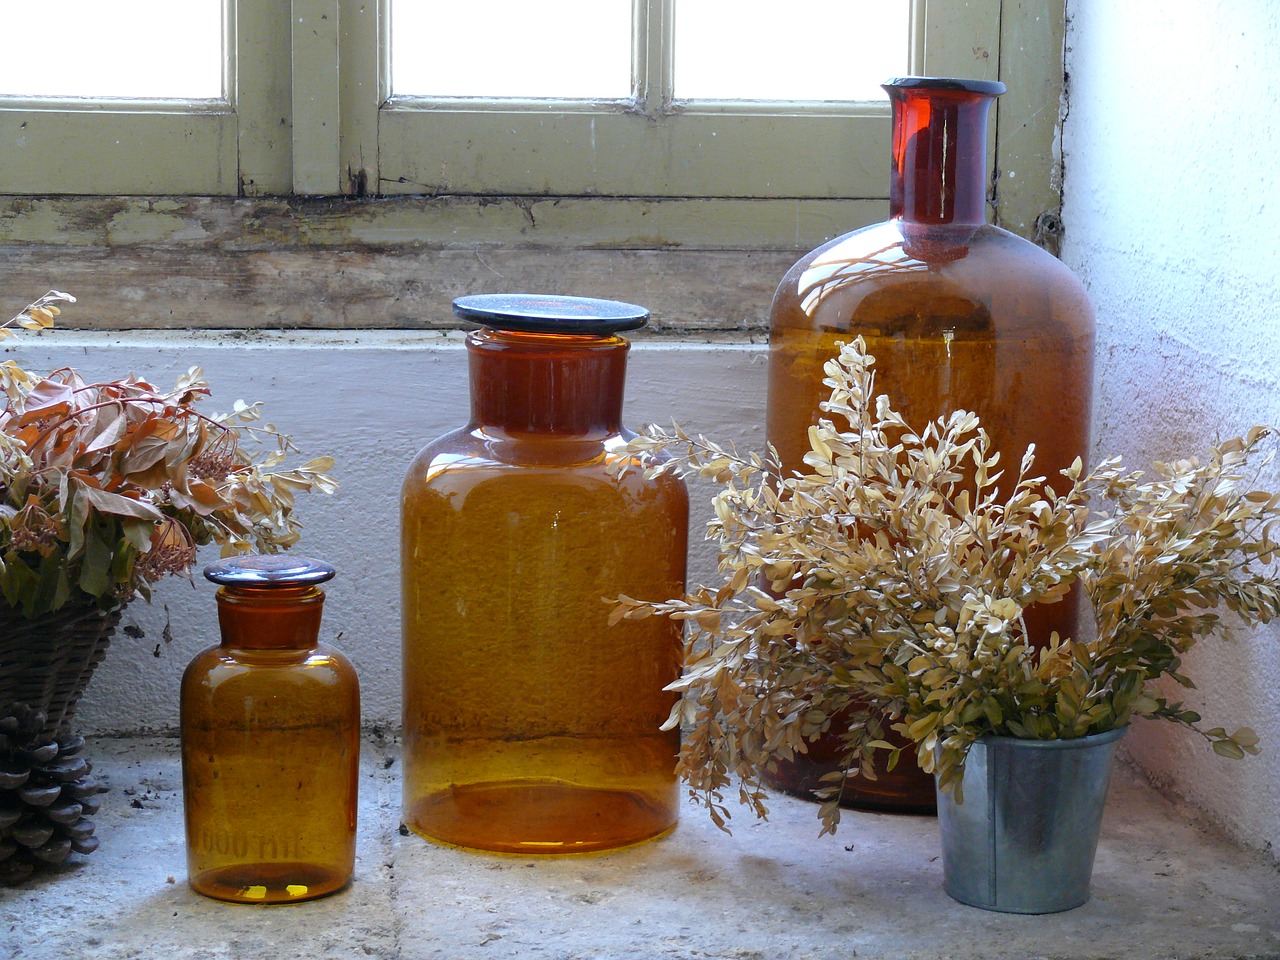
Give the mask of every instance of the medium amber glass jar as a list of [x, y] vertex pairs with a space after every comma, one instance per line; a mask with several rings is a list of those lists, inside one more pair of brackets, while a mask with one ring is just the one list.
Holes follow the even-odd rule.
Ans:
[[[875, 359], [876, 386], [915, 429], [958, 408], [977, 412], [1004, 461], [1006, 494], [1026, 446], [1036, 444], [1036, 470], [1054, 482], [1060, 471], [1087, 454], [1093, 373], [1094, 319], [1082, 285], [1061, 262], [1039, 247], [985, 221], [987, 114], [1003, 83], [929, 78], [902, 78], [886, 83], [893, 110], [890, 220], [840, 237], [805, 255], [782, 279], [772, 306], [767, 433], [787, 469], [802, 469], [808, 427], [820, 417], [819, 403], [828, 397], [821, 366], [837, 353], [836, 343], [861, 335]], [[906, 755], [896, 769], [875, 781], [854, 779], [845, 792], [849, 805], [924, 812], [934, 808], [934, 785]], [[816, 787], [822, 774], [835, 769], [837, 742], [833, 736], [817, 742], [809, 754], [779, 767], [775, 784], [802, 794]], [[1074, 634], [1077, 604], [1068, 601], [1028, 611], [1030, 639], [1043, 642], [1051, 630]]]
[[661, 836], [675, 825], [679, 803], [674, 772], [679, 733], [661, 730], [675, 697], [662, 689], [680, 675], [681, 625], [659, 617], [608, 625], [612, 596], [673, 597], [684, 591], [688, 499], [682, 481], [670, 475], [648, 480], [634, 464], [620, 476], [613, 468], [629, 461], [621, 415], [628, 343], [618, 333], [644, 324], [648, 311], [632, 305], [584, 298], [495, 295], [455, 300], [457, 315], [485, 325], [467, 337], [471, 391], [471, 422], [428, 445], [411, 464], [402, 492], [404, 822], [423, 837], [468, 848], [517, 853], [573, 853], [613, 848]]
[[216, 593], [222, 643], [199, 654], [186, 669], [181, 685], [181, 733], [189, 883], [197, 892], [221, 900], [244, 903], [284, 903], [311, 899], [338, 891], [348, 884], [354, 867], [357, 806], [360, 707], [357, 674], [343, 655], [317, 641], [324, 595], [318, 584], [335, 576], [331, 565], [310, 559], [281, 555], [233, 558], [206, 568], [206, 577], [222, 586]]

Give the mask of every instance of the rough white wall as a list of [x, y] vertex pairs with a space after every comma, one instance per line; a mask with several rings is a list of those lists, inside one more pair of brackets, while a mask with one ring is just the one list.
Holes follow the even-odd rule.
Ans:
[[[1066, 241], [1062, 255], [1085, 281], [1098, 314], [1100, 338], [1094, 442], [1098, 454], [1122, 453], [1134, 467], [1196, 452], [1255, 423], [1280, 424], [1280, 109], [1280, 76], [1275, 67], [1280, 41], [1280, 4], [1259, 0], [1068, 0], [1068, 113], [1064, 128]], [[1206, 809], [1238, 837], [1260, 847], [1280, 846], [1280, 629], [1274, 626], [1196, 649], [1186, 662], [1200, 689], [1189, 695], [1211, 725], [1251, 725], [1263, 736], [1263, 755], [1237, 763], [1216, 757], [1197, 738], [1146, 722], [1129, 738], [1131, 751], [1155, 779]]]
[[[160, 386], [169, 385], [191, 365], [203, 366], [215, 393], [207, 402], [209, 412], [229, 409], [235, 398], [263, 401], [265, 418], [292, 435], [305, 454], [335, 455], [341, 488], [335, 496], [302, 495], [299, 510], [306, 529], [296, 550], [334, 562], [340, 573], [328, 586], [322, 637], [350, 655], [361, 676], [364, 723], [399, 729], [400, 669], [398, 497], [403, 473], [415, 453], [431, 439], [468, 421], [466, 353], [458, 336], [367, 333], [355, 336], [318, 332], [287, 335], [93, 335], [54, 331], [36, 340], [25, 338], [4, 352], [33, 371], [73, 365], [88, 379], [136, 374]], [[177, 729], [179, 679], [191, 657], [218, 639], [214, 589], [197, 571], [194, 584], [173, 577], [158, 586], [153, 603], [133, 602], [124, 618], [145, 630], [144, 640], [118, 635], [79, 708], [80, 732], [130, 733]], [[630, 354], [624, 419], [631, 427], [678, 418], [688, 430], [735, 442], [744, 450], [762, 448], [766, 371], [764, 346], [640, 341]], [[703, 538], [712, 490], [691, 490], [691, 579], [714, 577], [715, 551]], [[168, 609], [172, 643], [161, 640]], [[201, 566], [217, 558], [216, 548], [201, 555]]]

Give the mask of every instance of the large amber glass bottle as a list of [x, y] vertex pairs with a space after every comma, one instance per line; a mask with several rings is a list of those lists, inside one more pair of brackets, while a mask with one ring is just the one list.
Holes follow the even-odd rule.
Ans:
[[189, 883], [198, 892], [217, 899], [243, 903], [285, 903], [312, 899], [340, 890], [350, 881], [355, 859], [360, 714], [358, 682], [354, 669], [340, 653], [317, 641], [324, 595], [318, 585], [334, 576], [334, 567], [316, 560], [280, 555], [228, 559], [208, 568], [204, 575], [222, 586], [216, 594], [222, 642], [202, 652], [188, 666], [181, 685], [181, 735]]
[[[1037, 470], [1050, 478], [1088, 452], [1095, 322], [1082, 285], [1059, 260], [1035, 245], [985, 222], [987, 114], [1003, 83], [929, 78], [902, 78], [886, 83], [893, 110], [889, 220], [834, 239], [802, 258], [782, 280], [772, 305], [767, 434], [788, 469], [802, 469], [809, 425], [820, 416], [818, 404], [828, 396], [821, 365], [837, 353], [836, 344], [861, 334], [876, 359], [877, 387], [914, 426], [959, 408], [977, 411], [1012, 476], [1027, 444], [1036, 444]], [[854, 780], [846, 796], [849, 805], [896, 810], [930, 811], [935, 807], [933, 781], [905, 760], [876, 781]], [[821, 775], [835, 768], [836, 739], [828, 737], [795, 762], [781, 765], [775, 784], [801, 794], [816, 787]], [[1029, 611], [1028, 628], [1033, 640], [1046, 638], [1050, 630], [1074, 633], [1076, 604], [1064, 602]]]
[[498, 295], [460, 298], [454, 305], [459, 316], [485, 325], [468, 336], [472, 412], [470, 424], [427, 445], [410, 466], [402, 494], [404, 822], [423, 837], [468, 848], [517, 853], [574, 853], [618, 847], [660, 836], [676, 825], [678, 800], [674, 769], [679, 734], [659, 730], [675, 699], [662, 689], [679, 675], [680, 626], [659, 617], [608, 625], [611, 596], [671, 597], [684, 591], [688, 500], [682, 481], [672, 477], [649, 479], [634, 465], [620, 476], [612, 469], [628, 459], [621, 415], [628, 342], [617, 333], [643, 325], [648, 311], [632, 305], [583, 298]]

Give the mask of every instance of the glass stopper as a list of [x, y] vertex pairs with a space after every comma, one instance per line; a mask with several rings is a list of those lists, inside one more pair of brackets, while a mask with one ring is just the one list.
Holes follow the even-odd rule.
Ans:
[[1003, 82], [971, 79], [913, 76], [889, 78], [880, 86], [887, 91], [903, 90], [944, 91], [973, 93], [990, 96], [998, 96], [1006, 93], [1006, 86]]
[[237, 556], [224, 559], [205, 568], [203, 576], [215, 583], [231, 586], [282, 587], [319, 584], [332, 579], [336, 574], [336, 569], [329, 563], [316, 559], [295, 555], [276, 554]]
[[542, 333], [579, 334], [604, 336], [644, 326], [650, 315], [650, 311], [639, 305], [618, 301], [583, 297], [529, 294], [487, 294], [461, 297], [453, 301], [454, 313], [462, 319], [482, 324], [492, 329]]

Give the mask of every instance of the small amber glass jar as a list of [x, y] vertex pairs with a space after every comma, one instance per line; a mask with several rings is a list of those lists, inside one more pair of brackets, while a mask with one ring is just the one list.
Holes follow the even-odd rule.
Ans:
[[181, 734], [189, 882], [198, 893], [229, 902], [268, 904], [303, 901], [333, 893], [348, 884], [354, 868], [359, 754], [359, 690], [355, 670], [341, 654], [317, 641], [325, 593], [317, 585], [335, 576], [333, 566], [306, 558], [280, 555], [231, 558], [205, 569], [205, 577], [222, 586], [216, 594], [222, 643], [199, 653], [184, 672], [181, 689]]
[[676, 697], [662, 689], [680, 675], [681, 625], [661, 616], [609, 625], [610, 598], [623, 594], [646, 598], [678, 597], [684, 590], [688, 504], [683, 481], [669, 475], [649, 479], [628, 454], [621, 414], [628, 342], [617, 333], [644, 324], [648, 311], [632, 305], [584, 298], [499, 295], [463, 298], [454, 304], [459, 316], [485, 325], [468, 336], [472, 414], [470, 423], [429, 444], [411, 464], [402, 492], [404, 822], [422, 836], [462, 847], [509, 853], [577, 853], [614, 848], [662, 836], [676, 824], [679, 798], [674, 771], [679, 732], [661, 730]]

